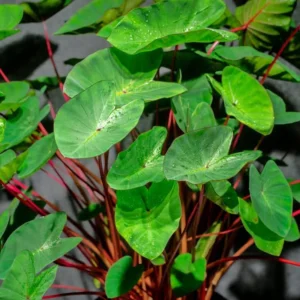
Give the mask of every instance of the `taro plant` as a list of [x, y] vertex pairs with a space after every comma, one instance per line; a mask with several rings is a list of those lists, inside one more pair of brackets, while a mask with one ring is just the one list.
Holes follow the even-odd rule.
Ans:
[[[112, 47], [100, 50], [82, 59], [71, 59], [67, 62], [74, 65], [69, 74], [58, 75], [45, 21], [73, 1], [69, 0], [44, 0], [39, 2], [0, 6], [0, 40], [18, 33], [18, 23], [43, 22], [48, 52], [56, 75], [11, 83], [1, 68], [0, 98], [1, 119], [0, 126], [0, 180], [2, 187], [15, 198], [0, 217], [0, 298], [6, 300], [29, 300], [60, 298], [64, 296], [91, 295], [98, 299], [211, 299], [221, 278], [236, 260], [258, 258], [299, 266], [300, 263], [280, 257], [285, 243], [296, 241], [300, 236], [296, 218], [300, 210], [294, 209], [293, 200], [300, 201], [300, 179], [286, 179], [276, 160], [261, 151], [261, 145], [276, 127], [300, 121], [300, 112], [286, 111], [285, 101], [272, 90], [265, 88], [266, 79], [299, 82], [300, 38], [299, 28], [291, 18], [297, 0], [250, 0], [231, 13], [222, 0], [157, 0], [147, 6], [142, 0], [92, 0], [74, 14], [54, 35], [94, 33], [107, 40]], [[25, 179], [40, 171], [46, 172], [49, 178], [66, 189], [78, 213], [75, 217], [64, 212], [32, 188]], [[78, 287], [53, 284], [58, 266], [86, 272], [95, 286], [92, 291]], [[65, 101], [57, 113], [50, 104], [40, 108], [40, 95], [55, 87], [61, 88]], [[249, 256], [245, 251], [254, 244], [265, 255]], [[258, 140], [252, 144], [240, 142], [242, 135], [254, 136]], [[46, 117], [53, 122], [53, 130], [46, 130], [43, 124]], [[89, 169], [85, 163], [88, 158], [96, 164], [97, 172]], [[147, 118], [152, 125], [142, 132], [140, 124]], [[243, 245], [235, 243], [245, 233], [248, 237]], [[54, 294], [53, 287], [60, 289], [61, 294]]]

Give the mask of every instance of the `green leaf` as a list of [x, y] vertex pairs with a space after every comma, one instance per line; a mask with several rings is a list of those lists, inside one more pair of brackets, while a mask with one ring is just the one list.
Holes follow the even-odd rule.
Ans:
[[177, 256], [172, 266], [171, 271], [171, 286], [175, 295], [178, 297], [184, 296], [200, 288], [206, 276], [206, 261], [204, 258], [200, 258], [194, 262], [192, 262], [192, 255], [189, 253], [185, 253]]
[[[44, 87], [46, 86], [46, 90], [49, 90], [54, 89], [59, 87], [59, 82], [57, 77], [55, 76], [51, 77], [47, 76], [42, 76], [31, 80], [26, 81], [31, 85], [32, 88], [36, 90], [40, 90]], [[63, 77], [59, 78], [63, 81], [65, 80], [65, 77]]]
[[249, 184], [250, 193], [254, 208], [263, 223], [271, 230], [278, 235], [282, 237], [286, 236], [290, 228], [292, 220], [292, 206], [293, 202], [292, 193], [289, 184], [281, 171], [274, 161], [269, 160], [260, 175], [254, 165], [251, 166], [250, 171], [250, 186]]
[[[299, 69], [300, 69], [300, 54], [299, 56], [300, 50], [300, 32], [298, 31], [291, 41], [289, 43], [285, 49], [281, 56], [286, 60], [295, 66]], [[290, 31], [292, 31], [296, 29], [291, 26]], [[288, 32], [286, 39], [291, 33], [292, 32]]]
[[82, 239], [78, 238], [69, 238], [61, 239], [60, 236], [65, 225], [66, 221], [66, 215], [63, 213], [56, 213], [30, 221], [21, 226], [13, 232], [7, 240], [0, 254], [0, 277], [1, 279], [5, 278], [9, 269], [13, 263], [14, 259], [24, 250], [28, 250], [32, 252], [34, 259], [35, 272], [37, 273], [49, 264], [62, 256], [78, 245]]
[[58, 148], [64, 156], [71, 158], [86, 158], [99, 155], [107, 151], [112, 146], [124, 138], [137, 124], [144, 108], [144, 104], [142, 100], [134, 100], [121, 107], [116, 106], [116, 88], [112, 81], [102, 81], [95, 84], [66, 103], [59, 111], [55, 120], [54, 127], [55, 137]]
[[34, 258], [32, 253], [25, 250], [18, 255], [14, 261], [0, 289], [0, 299], [11, 300], [40, 300], [53, 283], [55, 279], [58, 267], [56, 266], [47, 269], [38, 275], [35, 275]]
[[239, 210], [239, 207], [238, 196], [236, 192], [230, 183], [231, 182], [225, 181], [217, 181], [215, 182], [211, 182], [206, 184], [206, 186], [205, 193], [207, 198], [223, 209], [229, 213], [234, 214], [238, 214]]
[[166, 262], [165, 256], [162, 254], [156, 258], [151, 260], [151, 263], [156, 266], [164, 265]]
[[296, 222], [295, 218], [292, 218], [292, 221], [291, 226], [288, 233], [285, 238], [285, 241], [292, 242], [299, 240], [300, 236], [300, 234], [297, 222]]
[[241, 24], [245, 24], [255, 16], [254, 20], [249, 24], [243, 35], [242, 40], [244, 45], [252, 46], [260, 50], [271, 50], [274, 44], [281, 34], [289, 29], [291, 21], [291, 16], [297, 1], [295, 0], [250, 0], [245, 5], [237, 7], [235, 15]]
[[111, 31], [108, 40], [115, 47], [127, 53], [132, 54], [191, 42], [207, 43], [215, 41], [231, 41], [237, 39], [236, 35], [228, 31], [206, 28], [222, 15], [225, 9], [225, 5], [223, 1], [219, 0], [214, 1], [206, 0], [202, 1], [192, 0], [169, 0], [150, 6], [133, 10], [122, 19]]
[[[5, 183], [7, 183], [15, 174], [20, 166], [24, 161], [26, 159], [27, 153], [28, 152], [25, 152], [10, 160], [6, 163], [2, 165], [0, 165], [0, 179]], [[5, 151], [7, 152], [2, 153], [1, 156], [1, 160], [4, 161], [9, 159], [13, 156], [11, 152]], [[5, 157], [2, 156], [4, 155]]]
[[0, 40], [2, 40], [6, 38], [19, 32], [19, 30], [14, 28], [20, 23], [23, 15], [23, 11], [22, 8], [17, 5], [6, 5], [1, 4], [0, 7]]
[[28, 149], [28, 153], [25, 159], [21, 165], [18, 169], [18, 176], [23, 179], [35, 173], [47, 163], [52, 157], [55, 153], [57, 149], [56, 142], [55, 144], [54, 134], [49, 134], [36, 142]]
[[35, 130], [38, 124], [39, 120], [39, 101], [37, 97], [33, 96], [20, 106], [18, 110], [8, 117], [6, 124], [6, 127], [3, 140], [0, 144], [0, 152], [10, 148], [19, 144]]
[[74, 1], [72, 0], [42, 0], [38, 2], [23, 2], [20, 4], [24, 11], [24, 15], [22, 21], [22, 23], [34, 22], [41, 22], [51, 17], [64, 8]]
[[91, 25], [103, 22], [102, 17], [107, 10], [118, 7], [122, 4], [123, 0], [113, 0], [109, 1], [97, 0], [93, 0], [83, 7], [78, 10], [55, 34], [59, 35], [60, 34], [70, 34], [84, 31], [84, 33], [90, 32], [94, 32], [96, 30]]
[[97, 203], [90, 203], [87, 207], [81, 210], [78, 214], [78, 220], [83, 221], [91, 220], [92, 219], [99, 215], [100, 213], [104, 211], [103, 206]]
[[0, 154], [0, 167], [1, 167], [7, 164], [16, 158], [16, 155], [14, 151], [12, 150], [8, 150]]
[[159, 183], [153, 183], [149, 189], [145, 187], [124, 191], [117, 191], [117, 200], [116, 213], [115, 217], [117, 230], [134, 250], [141, 255], [151, 260], [156, 258], [163, 252], [165, 247], [173, 233], [177, 230], [181, 214], [181, 208], [178, 184], [172, 181], [163, 181]]
[[108, 184], [113, 188], [117, 190], [124, 190], [136, 188], [144, 185], [150, 182], [159, 182], [164, 179], [163, 166], [163, 160], [164, 158], [161, 154], [162, 148], [167, 135], [167, 130], [163, 127], [153, 127], [153, 129], [140, 135], [132, 145], [126, 150], [120, 153], [111, 168], [108, 174], [107, 179]]
[[131, 266], [133, 262], [131, 256], [124, 256], [112, 265], [107, 274], [105, 282], [105, 290], [106, 294], [109, 299], [118, 297], [123, 295], [130, 291], [137, 283], [142, 275], [143, 271], [143, 265], [138, 265], [135, 267]]
[[229, 66], [224, 69], [222, 73], [222, 84], [224, 89], [223, 96], [227, 114], [236, 118], [242, 123], [248, 126], [258, 132], [264, 135], [267, 135], [271, 133], [274, 125], [274, 113], [272, 103], [268, 94], [262, 85], [250, 75], [243, 71], [235, 67]]
[[298, 112], [286, 112], [286, 106], [284, 100], [280, 97], [274, 93], [268, 90], [269, 95], [271, 100], [273, 104], [273, 106], [275, 118], [274, 124], [277, 125], [282, 125], [295, 123], [300, 121], [300, 113]]
[[[201, 258], [207, 258], [218, 236], [216, 235], [211, 235], [213, 236], [204, 237], [200, 238], [197, 243], [195, 247], [195, 259], [197, 260]], [[219, 221], [215, 221], [217, 222], [214, 222], [206, 233], [216, 233], [220, 232], [222, 224], [223, 223]]]
[[[0, 216], [0, 240], [1, 240], [4, 233], [8, 225], [9, 221], [9, 213], [7, 210], [3, 212]], [[1, 247], [1, 243], [0, 245]]]
[[296, 183], [298, 184], [294, 184], [290, 186], [292, 191], [293, 198], [298, 202], [300, 202], [300, 183]]
[[[263, 76], [270, 64], [273, 62], [274, 58], [273, 56], [260, 52], [253, 48], [248, 46], [231, 47], [227, 46], [223, 46], [219, 45], [213, 52], [209, 57], [213, 58], [234, 66], [238, 67], [244, 71], [259, 76]], [[283, 80], [299, 82], [300, 80], [300, 75], [281, 62], [280, 61], [276, 61], [271, 70], [268, 76], [271, 78]]]
[[[5, 94], [4, 98], [5, 99], [0, 102], [0, 111], [4, 111], [10, 109], [15, 110], [19, 107], [28, 99], [29, 85], [25, 82], [10, 82], [8, 83], [0, 83], [0, 90]], [[0, 8], [1, 9], [2, 4]]]
[[68, 96], [73, 97], [84, 90], [96, 83], [103, 80], [110, 80], [115, 82], [118, 104], [123, 105], [138, 98], [147, 101], [151, 101], [166, 97], [169, 98], [186, 91], [184, 87], [175, 83], [160, 82], [152, 81], [160, 65], [162, 58], [162, 53], [160, 50], [134, 55], [128, 55], [114, 48], [111, 48], [98, 51], [92, 54], [76, 65], [67, 76], [64, 87], [64, 91]]
[[168, 180], [174, 180], [187, 181], [194, 184], [203, 184], [212, 181], [229, 179], [237, 174], [241, 170], [243, 166], [261, 156], [261, 151], [245, 151], [238, 153], [227, 155], [230, 147], [233, 135], [231, 129], [225, 126], [217, 126], [185, 134], [175, 139], [165, 155], [164, 164], [164, 171], [165, 175]]
[[239, 198], [240, 212], [240, 216], [243, 224], [248, 233], [253, 237], [256, 246], [260, 250], [272, 255], [279, 256], [282, 250], [284, 242], [284, 239], [266, 227], [259, 217], [254, 209], [253, 205], [251, 203]]

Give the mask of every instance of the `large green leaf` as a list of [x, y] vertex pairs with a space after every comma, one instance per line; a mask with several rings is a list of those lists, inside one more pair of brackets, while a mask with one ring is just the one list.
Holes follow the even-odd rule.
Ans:
[[269, 95], [273, 104], [273, 106], [275, 118], [274, 124], [277, 125], [282, 125], [295, 123], [300, 121], [300, 112], [287, 112], [285, 103], [283, 99], [274, 93], [268, 90]]
[[236, 16], [241, 24], [245, 24], [251, 20], [255, 15], [255, 19], [252, 21], [244, 32], [242, 40], [244, 45], [248, 45], [263, 50], [271, 50], [276, 39], [278, 39], [282, 33], [288, 30], [291, 22], [291, 15], [296, 4], [297, 0], [250, 0], [245, 5], [241, 6], [236, 9]]
[[164, 163], [164, 170], [166, 178], [170, 180], [182, 180], [197, 184], [202, 184], [213, 181], [228, 179], [236, 175], [245, 164], [255, 160], [262, 155], [260, 151], [245, 151], [227, 156], [233, 136], [231, 128], [224, 126], [217, 126], [185, 134], [175, 139], [165, 156]]
[[[1, 240], [4, 233], [9, 223], [9, 213], [7, 210], [2, 213], [1, 212], [0, 219], [0, 240]], [[0, 246], [1, 248], [1, 243]]]
[[207, 28], [222, 15], [225, 10], [225, 5], [223, 1], [219, 0], [212, 1], [208, 0], [199, 1], [195, 0], [169, 0], [147, 7], [133, 10], [120, 21], [111, 31], [108, 40], [115, 47], [125, 52], [130, 54], [162, 48], [190, 42], [198, 42], [209, 43], [217, 40], [222, 41], [231, 41], [237, 39], [236, 35], [228, 31], [212, 29]]
[[159, 183], [153, 183], [149, 189], [143, 187], [131, 190], [121, 191], [117, 191], [117, 200], [116, 213], [115, 217], [117, 230], [135, 251], [141, 255], [151, 260], [159, 256], [163, 251], [172, 234], [175, 232], [178, 227], [181, 214], [181, 209], [178, 184], [173, 181], [163, 181]]
[[33, 144], [28, 150], [28, 153], [24, 161], [18, 169], [18, 176], [21, 178], [25, 178], [31, 175], [37, 171], [45, 165], [48, 161], [55, 153], [57, 149], [56, 142], [55, 144], [54, 134], [49, 134]]
[[222, 71], [222, 84], [224, 89], [223, 96], [225, 104], [225, 108], [228, 115], [233, 116], [241, 122], [258, 132], [264, 135], [267, 135], [271, 133], [274, 125], [274, 113], [272, 103], [267, 92], [260, 83], [247, 73], [235, 67], [229, 66]]
[[269, 160], [260, 175], [254, 165], [251, 166], [250, 171], [250, 183], [249, 188], [253, 206], [259, 217], [266, 226], [275, 233], [282, 237], [286, 236], [290, 228], [292, 220], [292, 209], [293, 199], [291, 190], [289, 184], [281, 171], [274, 161]]
[[37, 1], [33, 2], [23, 2], [20, 4], [24, 11], [24, 15], [22, 21], [23, 22], [27, 23], [28, 22], [41, 22], [51, 17], [65, 7], [70, 4], [74, 0], [42, 0], [38, 2]]
[[177, 256], [172, 266], [171, 271], [171, 286], [175, 295], [178, 297], [184, 296], [198, 289], [202, 284], [205, 279], [206, 275], [206, 261], [204, 258], [200, 258], [193, 262], [192, 261], [192, 255], [189, 253], [185, 253]]
[[110, 80], [115, 82], [117, 98], [119, 104], [127, 103], [138, 98], [148, 101], [156, 100], [165, 97], [170, 98], [187, 90], [179, 84], [153, 81], [153, 79], [160, 65], [162, 58], [162, 53], [160, 50], [134, 55], [129, 55], [114, 48], [110, 48], [95, 52], [76, 65], [68, 75], [65, 82], [64, 91], [68, 96], [73, 97], [98, 82], [104, 80]]
[[[274, 59], [274, 57], [265, 53], [259, 51], [251, 47], [247, 46], [241, 46], [235, 47], [223, 46], [219, 45], [209, 57], [213, 58], [234, 66], [238, 67], [247, 72], [253, 74], [261, 76], [265, 73], [267, 69]], [[276, 79], [299, 82], [300, 80], [300, 75], [284, 64], [280, 61], [276, 61], [269, 73], [268, 77]]]
[[282, 250], [284, 242], [284, 238], [281, 237], [266, 227], [257, 214], [252, 204], [240, 198], [239, 197], [240, 216], [243, 224], [248, 233], [253, 237], [255, 244], [257, 248], [269, 254], [279, 256]]
[[30, 221], [21, 226], [13, 232], [7, 240], [0, 255], [0, 278], [3, 279], [6, 275], [14, 260], [23, 250], [28, 250], [32, 252], [34, 259], [35, 273], [41, 271], [44, 267], [62, 256], [78, 245], [82, 238], [71, 238], [61, 239], [60, 236], [67, 220], [65, 213], [56, 213]]
[[131, 256], [124, 256], [112, 265], [107, 274], [105, 282], [105, 290], [106, 294], [109, 299], [118, 297], [123, 295], [130, 291], [137, 283], [141, 276], [143, 272], [143, 265], [138, 265], [135, 267], [131, 266], [133, 262]]
[[87, 89], [65, 104], [59, 111], [55, 120], [54, 127], [55, 137], [58, 148], [64, 156], [72, 158], [86, 158], [96, 156], [103, 153], [116, 143], [123, 139], [137, 124], [144, 108], [144, 102], [138, 99], [130, 102], [122, 107], [118, 107], [116, 103], [116, 88], [113, 82], [109, 81], [101, 81]]
[[[294, 37], [289, 43], [285, 49], [281, 56], [299, 69], [300, 69], [300, 32], [298, 31], [296, 35]], [[287, 35], [288, 37], [291, 32], [288, 32]], [[296, 29], [292, 27], [291, 30], [295, 30]]]
[[18, 110], [8, 117], [6, 124], [6, 127], [3, 140], [0, 144], [0, 152], [1, 152], [20, 143], [33, 132], [36, 128], [38, 124], [39, 120], [39, 101], [37, 97], [33, 96], [20, 106]]
[[[18, 108], [18, 107], [22, 105], [22, 103], [26, 101], [28, 97], [29, 87], [28, 83], [24, 82], [11, 82], [9, 83], [0, 83], [0, 91], [4, 93], [4, 98], [0, 103], [0, 111], [8, 110], [10, 109], [14, 110]], [[0, 8], [1, 10], [1, 5]]]
[[40, 300], [53, 283], [55, 279], [58, 267], [56, 266], [47, 269], [38, 275], [36, 276], [33, 253], [25, 250], [18, 255], [14, 261], [4, 281], [1, 286], [0, 291], [0, 299], [7, 300]]
[[93, 0], [83, 7], [78, 10], [55, 34], [69, 34], [84, 33], [93, 32], [97, 30], [97, 26], [90, 26], [92, 25], [101, 23], [102, 17], [107, 10], [120, 6], [124, 0], [112, 0], [108, 1], [102, 0]]
[[108, 184], [113, 188], [119, 190], [124, 190], [136, 188], [144, 185], [150, 182], [158, 182], [164, 180], [163, 165], [163, 157], [161, 154], [163, 144], [167, 136], [167, 130], [163, 127], [153, 127], [153, 129], [139, 136], [135, 142], [126, 150], [120, 153], [109, 171], [107, 178]]
[[2, 118], [0, 118], [0, 144], [4, 138], [5, 131], [6, 125], [6, 119]]
[[200, 258], [207, 258], [218, 236], [217, 235], [218, 231], [219, 233], [223, 222], [217, 221], [215, 222], [214, 222], [206, 233], [210, 234], [211, 233], [216, 234], [207, 237], [203, 237], [199, 239], [195, 247], [195, 258], [196, 260]]
[[215, 181], [217, 182], [213, 182], [207, 183], [205, 190], [206, 197], [213, 202], [229, 213], [234, 214], [238, 214], [239, 208], [238, 196], [236, 192], [230, 183], [231, 182], [225, 181]]
[[292, 221], [290, 229], [288, 233], [285, 238], [285, 241], [292, 242], [299, 240], [300, 236], [300, 234], [297, 222], [296, 222], [295, 218], [292, 218]]
[[17, 5], [5, 5], [1, 4], [0, 7], [0, 40], [2, 40], [6, 38], [19, 32], [19, 30], [14, 28], [20, 23], [23, 15], [23, 11], [22, 8]]

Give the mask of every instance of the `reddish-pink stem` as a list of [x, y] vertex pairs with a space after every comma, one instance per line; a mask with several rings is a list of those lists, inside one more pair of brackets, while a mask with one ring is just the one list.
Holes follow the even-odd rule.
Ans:
[[75, 286], [65, 285], [57, 284], [53, 284], [51, 287], [51, 288], [56, 289], [63, 289], [68, 290], [79, 291], [84, 292], [89, 290], [86, 290], [86, 289]]

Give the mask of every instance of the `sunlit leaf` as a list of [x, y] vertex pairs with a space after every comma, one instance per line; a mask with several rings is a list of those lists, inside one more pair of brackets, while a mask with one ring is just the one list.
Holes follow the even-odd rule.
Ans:
[[228, 154], [233, 135], [231, 129], [225, 126], [217, 126], [185, 134], [175, 139], [165, 156], [164, 163], [164, 170], [166, 178], [170, 180], [182, 180], [197, 184], [203, 184], [212, 181], [228, 179], [236, 175], [243, 166], [248, 163], [255, 160], [262, 155], [260, 151], [245, 151], [229, 155]]
[[23, 14], [23, 12], [22, 8], [17, 5], [13, 5], [1, 4], [0, 7], [0, 40], [2, 40], [6, 38], [19, 32], [19, 30], [15, 28], [20, 22], [22, 18]]
[[251, 203], [239, 198], [240, 208], [240, 216], [243, 224], [248, 233], [253, 237], [255, 244], [257, 248], [269, 254], [279, 256], [282, 250], [284, 242], [284, 238], [281, 237], [266, 227], [259, 217], [254, 209], [253, 205]]
[[118, 231], [134, 250], [141, 255], [151, 260], [157, 258], [163, 251], [172, 234], [177, 230], [181, 214], [181, 208], [178, 184], [173, 181], [163, 181], [159, 183], [153, 183], [149, 189], [143, 187], [131, 190], [121, 191], [117, 191], [117, 203], [115, 219]]
[[64, 156], [72, 158], [86, 158], [96, 156], [103, 153], [116, 143], [123, 139], [137, 124], [144, 108], [144, 102], [138, 99], [130, 102], [122, 107], [118, 107], [116, 103], [116, 91], [114, 83], [109, 81], [101, 81], [81, 93], [65, 104], [59, 111], [55, 120], [54, 127], [55, 137], [58, 148]]
[[163, 157], [161, 154], [162, 147], [167, 135], [166, 129], [162, 127], [153, 127], [153, 129], [140, 135], [132, 145], [126, 150], [120, 153], [109, 171], [107, 178], [108, 184], [113, 188], [118, 190], [131, 189], [142, 186], [150, 182], [158, 182], [164, 180], [163, 165]]
[[105, 290], [106, 294], [109, 299], [114, 298], [121, 296], [125, 294], [129, 291], [135, 286], [142, 275], [143, 271], [143, 265], [139, 265], [135, 267], [131, 266], [133, 262], [131, 256], [124, 256], [112, 265], [107, 274], [105, 282]]
[[33, 174], [45, 165], [48, 161], [55, 153], [57, 149], [56, 142], [55, 144], [54, 134], [49, 134], [36, 142], [28, 149], [28, 153], [25, 159], [21, 165], [18, 169], [18, 176], [21, 178], [25, 178]]
[[292, 220], [292, 209], [293, 199], [291, 190], [289, 184], [281, 171], [274, 161], [268, 161], [260, 175], [254, 165], [251, 166], [250, 171], [250, 186], [249, 184], [250, 193], [254, 208], [262, 222], [272, 231], [281, 237], [285, 237], [289, 231]]
[[236, 35], [228, 31], [206, 28], [222, 15], [225, 10], [225, 5], [223, 1], [217, 0], [213, 1], [207, 0], [202, 1], [192, 0], [170, 0], [158, 3], [154, 5], [133, 10], [122, 19], [111, 31], [108, 40], [115, 47], [125, 52], [130, 54], [162, 48], [190, 42], [198, 42], [209, 43], [217, 40], [222, 41], [229, 41], [237, 39]]
[[198, 289], [202, 284], [205, 279], [206, 275], [206, 261], [204, 258], [200, 258], [193, 262], [192, 261], [192, 255], [189, 253], [185, 253], [177, 256], [172, 266], [171, 271], [171, 286], [175, 295], [178, 297], [184, 296]]
[[0, 216], [0, 241], [8, 225], [9, 221], [9, 213], [7, 210], [3, 212]]
[[65, 225], [66, 221], [66, 215], [63, 213], [54, 213], [56, 214], [51, 214], [45, 217], [39, 218], [26, 223], [14, 231], [7, 240], [0, 254], [0, 278], [2, 279], [6, 277], [8, 271], [12, 265], [15, 258], [24, 250], [28, 250], [32, 252], [34, 260], [35, 271], [36, 273], [40, 271], [49, 264], [62, 256], [78, 245], [82, 238], [69, 238], [61, 239], [60, 236]]

